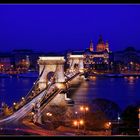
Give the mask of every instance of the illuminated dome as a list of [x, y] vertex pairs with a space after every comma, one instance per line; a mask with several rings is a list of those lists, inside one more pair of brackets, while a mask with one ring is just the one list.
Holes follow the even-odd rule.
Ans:
[[102, 36], [100, 36], [99, 39], [96, 49], [98, 52], [103, 51], [106, 49], [106, 45], [104, 43], [102, 39]]

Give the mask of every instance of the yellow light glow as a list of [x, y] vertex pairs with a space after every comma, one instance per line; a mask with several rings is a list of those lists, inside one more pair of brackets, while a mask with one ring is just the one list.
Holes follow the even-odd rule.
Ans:
[[36, 113], [32, 112], [31, 111], [31, 115], [34, 115]]
[[83, 105], [82, 107], [81, 105], [80, 110], [83, 111], [84, 109]]
[[56, 87], [60, 89], [64, 89], [65, 87], [65, 85], [61, 83], [57, 83], [56, 86]]
[[84, 121], [82, 120], [81, 119], [79, 123], [82, 125], [84, 124]]
[[65, 60], [64, 57], [58, 57], [52, 56], [54, 57], [39, 57], [40, 60], [63, 60], [64, 61]]
[[89, 107], [85, 106], [81, 106], [80, 109], [82, 111], [88, 111], [89, 109]]
[[78, 112], [75, 112], [76, 115]]
[[73, 123], [75, 127], [76, 126], [78, 125], [78, 121], [74, 121]]
[[105, 124], [105, 128], [108, 129], [110, 128], [112, 123], [110, 122], [106, 122]]
[[70, 55], [70, 58], [84, 58], [84, 56], [82, 55]]
[[15, 101], [13, 104], [14, 105], [16, 105]]
[[133, 63], [131, 60], [130, 64], [132, 65]]
[[50, 116], [52, 116], [51, 112], [49, 115]]
[[50, 112], [46, 113], [47, 116], [52, 116], [52, 113], [48, 113]]
[[87, 111], [90, 109], [87, 107], [84, 109]]
[[47, 117], [49, 114], [50, 113], [46, 113]]
[[95, 76], [91, 77], [95, 80], [96, 80], [96, 77]]

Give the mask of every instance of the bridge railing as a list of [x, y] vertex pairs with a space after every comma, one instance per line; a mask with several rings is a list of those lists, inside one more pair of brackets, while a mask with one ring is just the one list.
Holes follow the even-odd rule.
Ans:
[[38, 82], [43, 73], [45, 69], [45, 64], [42, 71], [40, 74], [37, 79], [34, 83], [32, 87], [25, 97], [25, 101], [31, 93], [32, 94], [34, 93], [31, 91], [35, 90], [33, 89], [36, 88]]
[[[45, 64], [42, 71], [40, 74], [37, 79], [34, 83], [32, 87], [27, 94], [24, 99], [16, 103], [16, 107], [13, 106], [9, 108], [9, 111], [12, 112], [16, 110], [20, 110], [19, 109], [27, 103], [31, 101], [33, 98], [34, 97], [35, 97], [43, 91], [46, 89], [40, 90], [42, 91], [35, 92], [35, 90], [37, 83], [42, 75], [45, 69]], [[32, 99], [31, 96], [31, 95], [33, 95]], [[17, 109], [16, 108], [17, 106]]]
[[[53, 91], [54, 92], [47, 93], [47, 91], [45, 95], [44, 93], [44, 97], [43, 95], [41, 102], [40, 100], [40, 107], [42, 107], [45, 102], [49, 100], [47, 99], [49, 99], [53, 96], [57, 94], [59, 91], [59, 93], [63, 91], [63, 89], [60, 89], [56, 87], [55, 88]], [[68, 79], [64, 82], [68, 82], [68, 81], [73, 79], [74, 78], [79, 74], [81, 73], [79, 72], [74, 75], [70, 77], [68, 77]]]
[[32, 101], [32, 99], [36, 97], [44, 91], [46, 90], [46, 88], [44, 89], [39, 92], [38, 91], [38, 95], [37, 93], [34, 97], [28, 99], [28, 100], [24, 102], [20, 102], [22, 101], [16, 103], [16, 105], [9, 108], [9, 111], [12, 112], [8, 115], [11, 115], [22, 108], [23, 107], [31, 101]]
[[[47, 93], [47, 91], [45, 95], [44, 93], [44, 96], [41, 98], [44, 99], [40, 101], [40, 107], [38, 109], [42, 110], [41, 111], [40, 113], [42, 113], [45, 108], [45, 107], [57, 94], [61, 93], [64, 89], [60, 89], [56, 87], [53, 92]], [[68, 79], [65, 81], [67, 82], [71, 80], [77, 76], [78, 75], [82, 73], [79, 72], [77, 73], [76, 74], [72, 76]]]

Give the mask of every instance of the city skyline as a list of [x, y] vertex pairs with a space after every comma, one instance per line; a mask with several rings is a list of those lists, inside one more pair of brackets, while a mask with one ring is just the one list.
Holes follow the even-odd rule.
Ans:
[[140, 5], [128, 4], [93, 4], [30, 4], [0, 4], [0, 17], [1, 21], [0, 26], [1, 30], [0, 37], [0, 41], [1, 51], [10, 51], [14, 49], [30, 49], [39, 51], [52, 52], [63, 52], [69, 50], [83, 50], [89, 46], [90, 40], [94, 41], [93, 42], [93, 46], [96, 47], [100, 35], [102, 35], [104, 42], [109, 41], [110, 51], [115, 51], [124, 50], [127, 46], [132, 46], [137, 49], [139, 49], [140, 40], [139, 39], [139, 27], [140, 11], [139, 9]]

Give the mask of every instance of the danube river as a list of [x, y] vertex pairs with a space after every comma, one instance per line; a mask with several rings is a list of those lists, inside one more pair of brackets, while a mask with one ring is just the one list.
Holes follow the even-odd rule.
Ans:
[[[126, 108], [129, 104], [134, 104], [132, 103], [140, 102], [140, 78], [135, 78], [131, 77], [127, 78], [108, 78], [94, 77], [89, 81], [84, 81], [78, 89], [77, 89], [73, 98], [74, 99], [76, 103], [82, 103], [82, 101], [91, 102], [95, 99], [100, 98], [107, 99], [114, 102], [115, 103], [122, 109]], [[10, 107], [14, 101], [15, 102], [16, 102], [26, 95], [32, 86], [36, 78], [0, 78], [0, 103], [3, 102], [7, 103]]]
[[0, 103], [4, 102], [10, 106], [14, 103], [12, 102], [18, 102], [22, 97], [26, 96], [26, 95], [29, 91], [33, 84], [36, 79], [37, 78], [18, 78], [15, 77], [11, 78], [0, 78]]
[[91, 80], [83, 82], [74, 94], [73, 98], [75, 101], [75, 103], [80, 105], [85, 103], [92, 104], [94, 99], [106, 99], [118, 105], [118, 107], [122, 110], [123, 110], [129, 105], [140, 103], [140, 78], [136, 77], [137, 78], [132, 77], [124, 78], [118, 78], [100, 77], [93, 77]]

